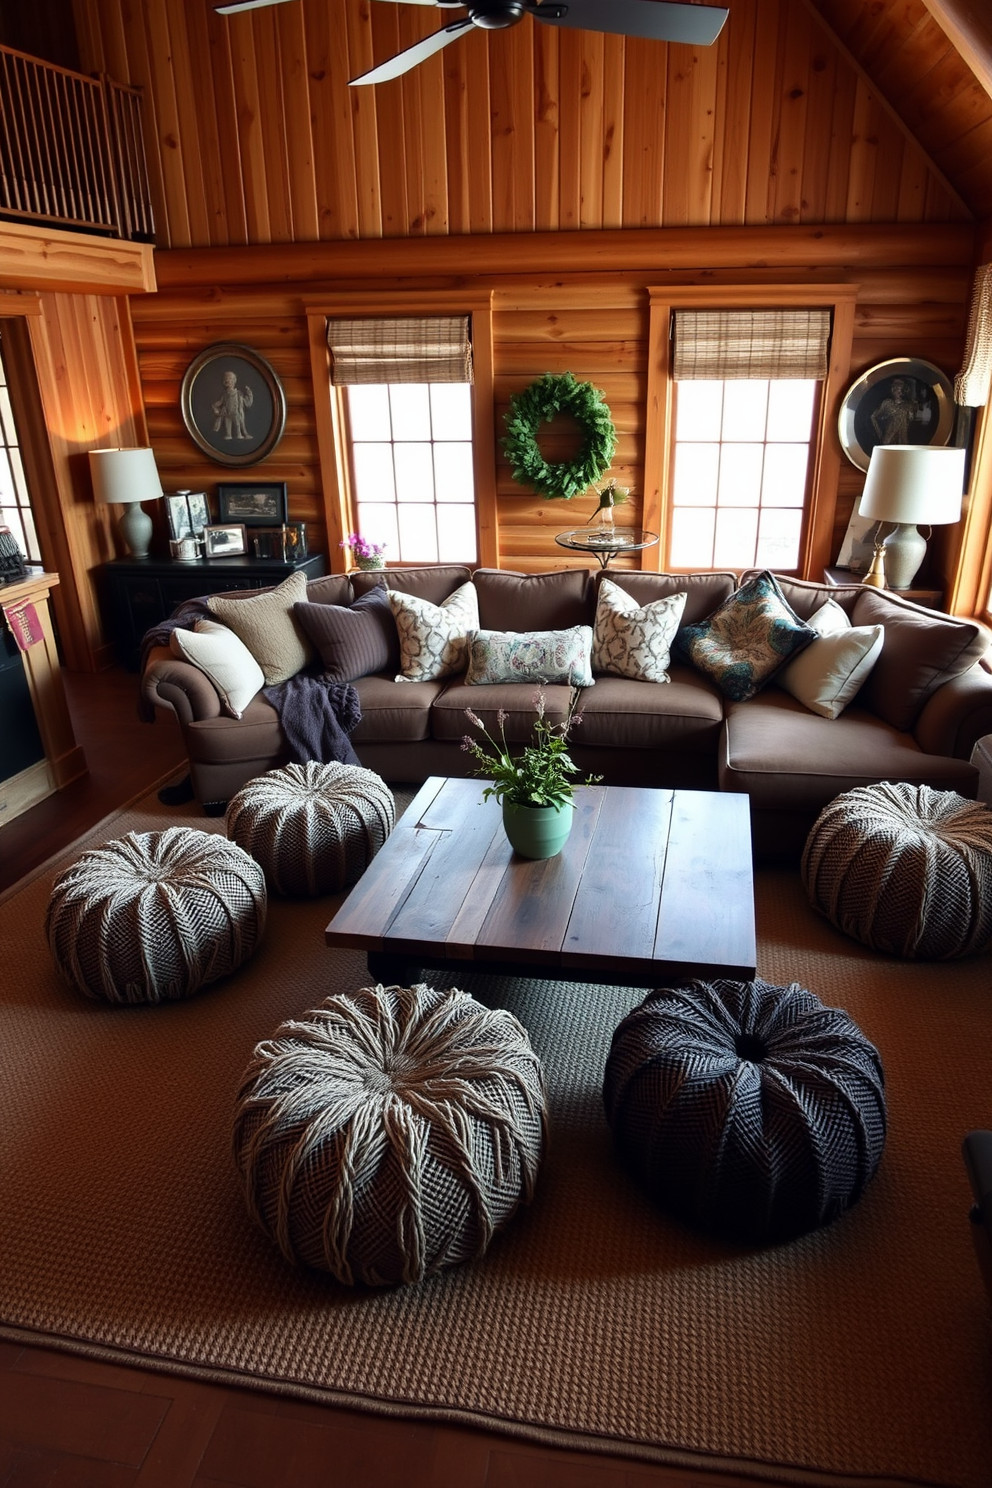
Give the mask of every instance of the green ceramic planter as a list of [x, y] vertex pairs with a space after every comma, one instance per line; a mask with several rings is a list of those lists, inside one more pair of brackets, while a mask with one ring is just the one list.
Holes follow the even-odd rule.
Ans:
[[561, 851], [571, 831], [574, 809], [571, 801], [561, 808], [520, 806], [504, 801], [502, 805], [504, 831], [513, 849], [521, 856], [536, 860], [549, 858]]

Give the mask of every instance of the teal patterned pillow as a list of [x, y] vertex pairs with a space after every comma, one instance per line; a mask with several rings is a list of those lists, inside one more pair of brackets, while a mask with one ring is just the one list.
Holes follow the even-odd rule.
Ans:
[[519, 682], [567, 683], [583, 687], [593, 684], [591, 665], [592, 630], [591, 626], [576, 626], [562, 631], [530, 632], [503, 632], [479, 630], [470, 638], [468, 668], [465, 682], [469, 685]]
[[712, 679], [726, 696], [735, 701], [743, 701], [755, 695], [785, 663], [816, 639], [818, 632], [803, 622], [788, 605], [773, 575], [766, 571], [745, 583], [704, 621], [683, 627], [676, 641], [676, 653]]

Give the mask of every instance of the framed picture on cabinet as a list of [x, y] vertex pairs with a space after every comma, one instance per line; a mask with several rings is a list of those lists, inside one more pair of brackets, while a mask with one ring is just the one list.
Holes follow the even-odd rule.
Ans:
[[256, 465], [273, 451], [282, 435], [286, 417], [286, 397], [275, 371], [264, 358], [243, 344], [224, 342], [207, 347], [190, 363], [184, 375], [180, 394], [182, 419], [191, 438], [201, 450], [218, 463], [233, 467]]
[[203, 530], [204, 546], [204, 557], [209, 558], [239, 556], [247, 553], [247, 538], [246, 527], [242, 524], [227, 523], [206, 526]]
[[188, 498], [189, 494], [185, 491], [165, 495], [166, 512], [171, 540], [177, 542], [194, 535]]
[[286, 482], [233, 482], [217, 484], [218, 522], [239, 522], [251, 527], [262, 527], [281, 526], [287, 522], [288, 499]]

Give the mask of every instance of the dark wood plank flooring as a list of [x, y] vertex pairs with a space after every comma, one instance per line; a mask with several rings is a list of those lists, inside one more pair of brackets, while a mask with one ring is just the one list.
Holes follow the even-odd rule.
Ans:
[[[293, 1401], [247, 1388], [221, 1387], [141, 1369], [107, 1364], [45, 1348], [0, 1342], [0, 1488], [353, 1488], [588, 1488], [747, 1488], [755, 1479], [661, 1468], [613, 1457], [547, 1449], [493, 1433], [396, 1419]], [[87, 779], [48, 799], [0, 829], [0, 890], [10, 884], [172, 770], [181, 771], [183, 752], [178, 728], [165, 719], [147, 726], [136, 719], [136, 677], [116, 671], [96, 675], [66, 674], [66, 684], [76, 735], [91, 768]]]

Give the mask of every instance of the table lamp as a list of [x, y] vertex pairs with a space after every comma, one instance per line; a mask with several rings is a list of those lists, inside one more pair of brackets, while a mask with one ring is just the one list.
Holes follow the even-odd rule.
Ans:
[[141, 501], [162, 498], [164, 494], [152, 450], [145, 448], [130, 449], [105, 449], [89, 451], [89, 459], [95, 500], [100, 503], [123, 505], [125, 509], [120, 517], [119, 530], [129, 552], [136, 558], [147, 558], [153, 529], [152, 519], [142, 508]]
[[860, 515], [869, 520], [895, 524], [893, 531], [876, 545], [872, 566], [863, 583], [901, 591], [910, 588], [926, 554], [927, 540], [918, 532], [916, 523], [933, 525], [954, 523], [961, 515], [965, 454], [964, 448], [940, 446], [876, 445], [872, 451], [860, 505]]

